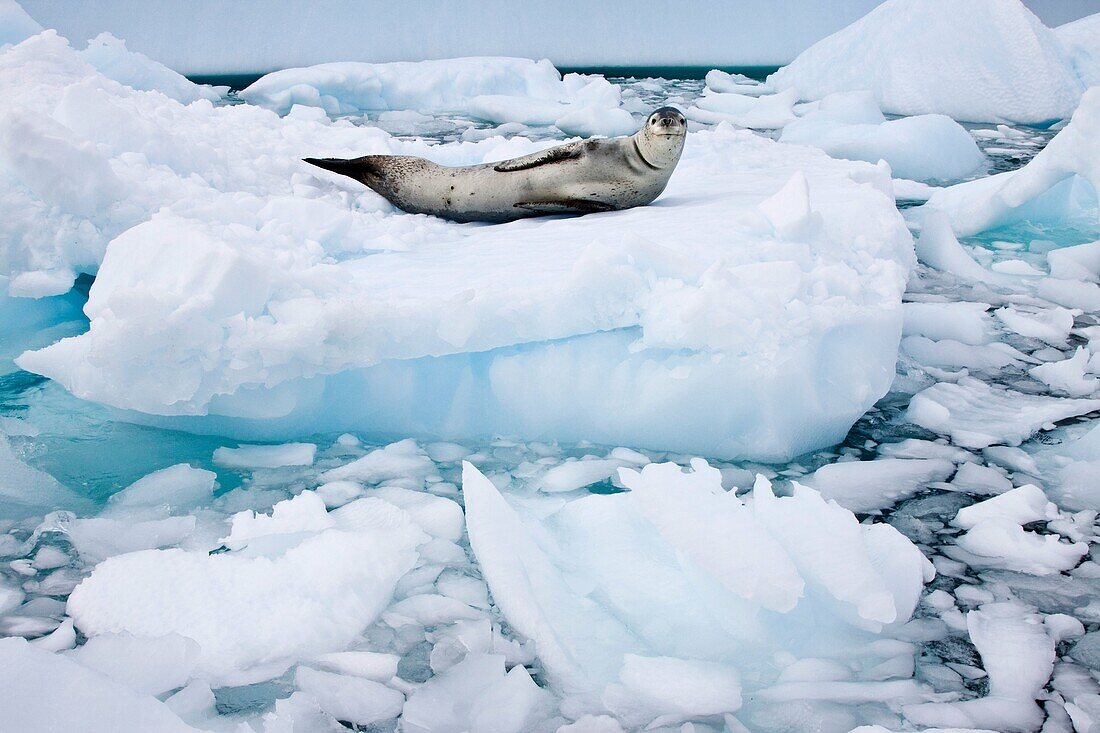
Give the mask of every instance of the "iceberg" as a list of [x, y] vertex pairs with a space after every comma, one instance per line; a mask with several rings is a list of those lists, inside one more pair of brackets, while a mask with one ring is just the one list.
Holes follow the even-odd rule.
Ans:
[[819, 99], [833, 93], [870, 89], [884, 112], [902, 115], [944, 114], [958, 121], [1046, 124], [1070, 117], [1084, 88], [1059, 37], [1018, 0], [964, 0], [949, 4], [936, 0], [887, 0], [856, 22], [811, 46], [786, 66], [769, 77], [766, 83], [775, 90], [796, 89], [804, 99]]
[[0, 154], [9, 156], [0, 190], [5, 264], [16, 278], [63, 273], [23, 292], [39, 296], [65, 288], [78, 271], [96, 274], [87, 305], [89, 332], [19, 357], [22, 368], [50, 376], [79, 397], [130, 410], [133, 419], [256, 440], [334, 430], [460, 438], [505, 434], [675, 449], [714, 456], [780, 459], [836, 442], [891, 383], [901, 325], [900, 297], [913, 260], [911, 237], [894, 205], [887, 171], [863, 163], [833, 160], [816, 150], [784, 145], [723, 125], [693, 134], [665, 195], [653, 205], [620, 213], [497, 226], [461, 225], [399, 212], [371, 191], [300, 163], [305, 155], [415, 154], [451, 165], [501, 160], [545, 147], [522, 137], [442, 144], [396, 140], [380, 129], [298, 115], [282, 117], [251, 105], [215, 107], [202, 99], [189, 104], [107, 80], [53, 33], [45, 31], [0, 55], [0, 88], [11, 91], [14, 110], [0, 121]]

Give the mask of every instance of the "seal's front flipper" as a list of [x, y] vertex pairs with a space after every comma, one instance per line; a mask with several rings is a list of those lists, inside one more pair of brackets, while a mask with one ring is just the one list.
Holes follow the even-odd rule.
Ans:
[[560, 201], [544, 202], [525, 202], [515, 203], [515, 207], [542, 214], [580, 214], [595, 213], [616, 210], [615, 206], [599, 201], [584, 199], [565, 199]]
[[510, 172], [530, 169], [540, 166], [581, 157], [583, 153], [582, 147], [578, 144], [568, 144], [510, 160], [502, 161], [494, 166], [495, 172]]

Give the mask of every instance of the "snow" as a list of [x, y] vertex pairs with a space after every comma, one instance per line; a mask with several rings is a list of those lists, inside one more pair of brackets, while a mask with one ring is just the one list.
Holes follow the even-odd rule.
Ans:
[[[723, 125], [693, 134], [664, 198], [651, 206], [604, 216], [524, 222], [499, 227], [467, 226], [403, 214], [355, 183], [307, 171], [299, 157], [384, 152], [419, 154], [453, 165], [505, 158], [544, 146], [522, 138], [436, 145], [393, 139], [377, 128], [271, 114], [247, 104], [214, 108], [201, 100], [186, 106], [154, 93], [137, 92], [96, 75], [61, 39], [44, 33], [10, 50], [0, 61], [0, 85], [15, 95], [7, 129], [19, 131], [10, 196], [1, 198], [11, 272], [97, 272], [86, 309], [89, 332], [19, 358], [22, 368], [48, 375], [80, 397], [152, 415], [194, 417], [174, 424], [251, 440], [334, 430], [460, 438], [494, 433], [658, 447], [716, 455], [778, 459], [834, 442], [889, 387], [900, 325], [900, 297], [911, 263], [910, 236], [893, 204], [885, 170], [775, 143]], [[43, 225], [78, 236], [28, 248], [25, 233]], [[51, 68], [24, 85], [27, 65]]]
[[781, 142], [816, 146], [834, 157], [875, 163], [885, 159], [895, 176], [920, 181], [961, 179], [974, 173], [986, 161], [973, 138], [960, 124], [943, 114], [928, 114], [886, 121], [870, 92], [853, 91], [830, 94], [821, 100], [816, 110], [786, 124], [780, 137]]
[[[194, 640], [201, 647], [197, 670], [207, 678], [225, 681], [276, 676], [298, 657], [341, 650], [371, 622], [390, 601], [397, 580], [414, 565], [417, 547], [425, 537], [399, 508], [377, 499], [362, 499], [332, 512], [332, 526], [324, 529], [298, 522], [265, 528], [282, 533], [284, 541], [274, 554], [228, 552], [219, 554], [177, 549], [139, 551], [106, 559], [70, 594], [67, 609], [80, 631], [89, 636], [125, 631], [138, 636], [157, 636], [175, 633]], [[243, 524], [250, 529], [261, 524], [255, 518]]]
[[1018, 0], [964, 0], [947, 8], [940, 0], [888, 0], [856, 22], [811, 46], [768, 79], [768, 86], [777, 90], [796, 89], [804, 99], [819, 99], [836, 92], [871, 90], [883, 112], [904, 115], [944, 114], [956, 120], [1042, 124], [1070, 117], [1084, 88], [1055, 32], [1049, 29]]
[[128, 51], [124, 41], [113, 36], [109, 33], [103, 33], [88, 41], [87, 47], [81, 52], [81, 57], [106, 77], [137, 90], [158, 92], [185, 104], [201, 99], [216, 101], [223, 96], [217, 89], [193, 83], [180, 74], [142, 54]]

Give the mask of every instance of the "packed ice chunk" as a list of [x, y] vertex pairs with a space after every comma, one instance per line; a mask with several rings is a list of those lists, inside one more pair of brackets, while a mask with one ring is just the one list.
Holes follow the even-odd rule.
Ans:
[[182, 75], [140, 53], [129, 51], [124, 41], [105, 32], [88, 41], [87, 48], [80, 53], [82, 57], [106, 77], [141, 91], [157, 91], [185, 104], [201, 99], [216, 101], [221, 98], [221, 94], [211, 87], [195, 84]]
[[1070, 117], [1084, 89], [1058, 37], [1018, 0], [969, 0], [946, 7], [937, 0], [887, 0], [856, 22], [811, 46], [790, 63], [768, 78], [767, 85], [774, 89], [797, 89], [804, 98], [819, 99], [831, 93], [870, 89], [884, 112], [902, 115], [943, 114], [957, 120], [1040, 124]]
[[905, 706], [902, 713], [914, 725], [925, 726], [969, 728], [986, 728], [1007, 733], [1026, 733], [1037, 730], [1044, 720], [1044, 714], [1036, 701], [1051, 675], [1055, 658], [1054, 642], [1046, 633], [1041, 617], [1031, 608], [1016, 602], [989, 603], [967, 614], [966, 623], [970, 639], [980, 654], [983, 666], [989, 677], [989, 692], [986, 697], [954, 703], [931, 703]]
[[1069, 123], [1023, 168], [938, 190], [924, 207], [944, 212], [951, 221], [951, 226], [958, 235], [965, 236], [1023, 219], [1038, 221], [1064, 219], [1085, 216], [1097, 221], [1097, 193], [1100, 189], [1100, 89], [1092, 88], [1085, 92]]
[[216, 449], [213, 455], [213, 461], [216, 465], [228, 468], [275, 468], [287, 466], [309, 466], [313, 464], [316, 452], [316, 445], [309, 443], [291, 443], [280, 445], [243, 445], [236, 448], [223, 447]]
[[536, 685], [524, 667], [516, 666], [506, 673], [504, 657], [500, 655], [470, 654], [462, 661], [445, 672], [432, 678], [410, 695], [402, 713], [401, 728], [409, 733], [462, 733], [466, 731], [492, 731], [496, 733], [519, 733], [533, 728], [548, 717], [550, 695]]
[[199, 657], [199, 647], [194, 641], [174, 633], [158, 637], [140, 637], [125, 633], [118, 634], [108, 633], [93, 637], [65, 655], [82, 665], [141, 693], [157, 695], [183, 687], [190, 680]]
[[1048, 483], [1050, 495], [1063, 508], [1073, 511], [1094, 509], [1100, 502], [1100, 485], [1096, 480], [1100, 467], [1100, 429], [1094, 428], [1060, 445], [1050, 447], [1037, 453], [1034, 458], [1038, 466], [1035, 475], [1054, 475], [1056, 479]]
[[786, 125], [780, 137], [781, 142], [812, 145], [835, 157], [875, 163], [885, 159], [895, 176], [921, 181], [961, 179], [975, 172], [984, 162], [984, 157], [970, 134], [959, 124], [946, 115], [931, 114], [886, 121], [868, 92], [841, 92], [825, 97], [816, 110]]
[[822, 222], [821, 215], [813, 211], [810, 196], [809, 183], [803, 171], [798, 171], [777, 192], [760, 203], [757, 208], [772, 226], [777, 236], [782, 240], [803, 240], [811, 238], [820, 230]]
[[1074, 68], [1086, 87], [1100, 85], [1100, 12], [1057, 27], [1053, 30], [1070, 55]]
[[849, 511], [865, 513], [877, 509], [885, 508], [914, 494], [933, 482], [946, 481], [955, 471], [955, 464], [942, 458], [911, 459], [883, 458], [871, 461], [859, 461], [839, 462], [827, 464], [800, 481], [817, 491], [827, 500], [834, 501]]
[[1078, 347], [1072, 356], [1061, 361], [1048, 362], [1030, 369], [1028, 374], [1058, 391], [1063, 392], [1072, 397], [1083, 397], [1091, 395], [1100, 389], [1100, 380], [1095, 376], [1088, 373], [1092, 353], [1087, 347]]
[[964, 377], [956, 383], [938, 383], [914, 395], [906, 414], [908, 420], [924, 428], [949, 437], [958, 445], [969, 448], [984, 448], [998, 444], [1017, 446], [1039, 430], [1052, 428], [1055, 422], [1100, 409], [1100, 399], [1069, 399], [1027, 394], [990, 386], [974, 378]]
[[178, 464], [151, 473], [109, 497], [109, 506], [111, 510], [126, 510], [151, 507], [166, 507], [171, 510], [180, 509], [187, 509], [204, 504], [212, 498], [217, 476], [214, 472], [194, 467], [188, 464]]
[[150, 695], [136, 692], [63, 656], [36, 647], [19, 638], [0, 639], [0, 706], [5, 726], [21, 731], [78, 730], [90, 733], [114, 733], [121, 730], [144, 731], [151, 733], [198, 733], [198, 729], [187, 725], [160, 701]]
[[396, 718], [400, 715], [406, 698], [401, 692], [375, 681], [357, 676], [350, 676], [312, 669], [308, 667], [299, 667], [294, 678], [299, 690], [314, 699], [322, 710], [338, 720], [364, 726]]
[[[301, 523], [287, 521], [286, 532], [297, 534], [299, 541], [275, 557], [253, 556], [236, 552], [209, 554], [205, 551], [163, 550], [140, 551], [110, 558], [100, 564], [70, 595], [66, 609], [86, 636], [126, 631], [136, 636], [161, 636], [174, 633], [193, 639], [202, 648], [195, 673], [214, 683], [240, 684], [276, 677], [299, 658], [346, 649], [391, 601], [396, 581], [415, 565], [416, 547], [427, 538], [400, 509], [378, 499], [360, 499], [331, 512], [332, 526], [313, 533], [301, 531]], [[257, 527], [256, 518], [244, 524]]]
[[[92, 323], [88, 333], [20, 358], [22, 367], [50, 376], [82, 397], [156, 415], [196, 417], [172, 424], [252, 440], [274, 440], [332, 430], [458, 438], [503, 434], [660, 447], [714, 455], [780, 459], [837, 441], [891, 383], [900, 323], [900, 297], [912, 262], [911, 237], [893, 203], [887, 172], [720, 126], [693, 136], [663, 198], [654, 205], [608, 215], [471, 227], [402, 214], [358, 184], [306, 170], [302, 155], [415, 154], [453, 165], [499, 160], [546, 146], [520, 138], [440, 145], [394, 140], [376, 128], [276, 116], [248, 104], [213, 108], [200, 101], [186, 106], [104, 80], [58, 39], [40, 35], [0, 59], [0, 91], [13, 90], [41, 133], [55, 123], [95, 144], [127, 195], [89, 218], [64, 215], [22, 182], [0, 220], [11, 229], [13, 271], [98, 270], [86, 309]], [[48, 250], [49, 268], [22, 244], [36, 227], [65, 229], [65, 222], [88, 236]], [[757, 207], [802, 172], [796, 217], [775, 216], [784, 234]], [[56, 72], [29, 86], [16, 80], [16, 64], [53, 64]], [[569, 93], [603, 99], [608, 88], [590, 81]], [[685, 232], [682, 213], [690, 207], [692, 224]]]
[[[751, 495], [741, 498], [721, 488], [721, 472], [696, 459], [688, 472], [673, 464], [647, 465], [639, 471], [620, 468], [620, 481], [629, 491], [573, 499], [549, 516], [522, 516], [484, 475], [467, 462], [462, 473], [469, 539], [495, 603], [511, 627], [533, 641], [550, 682], [567, 697], [564, 709], [591, 713], [609, 709], [632, 726], [658, 725], [734, 711], [775, 680], [776, 671], [761, 675], [762, 660], [834, 655], [838, 649], [871, 642], [886, 627], [895, 628], [908, 620], [933, 569], [912, 543], [887, 524], [860, 525], [852, 513], [797, 484], [792, 497], [777, 497], [761, 477]], [[916, 685], [906, 682], [905, 699], [927, 700]], [[854, 690], [836, 687], [820, 698], [842, 700]], [[888, 655], [912, 654], [912, 646], [898, 643]], [[846, 668], [858, 679], [858, 666]]]

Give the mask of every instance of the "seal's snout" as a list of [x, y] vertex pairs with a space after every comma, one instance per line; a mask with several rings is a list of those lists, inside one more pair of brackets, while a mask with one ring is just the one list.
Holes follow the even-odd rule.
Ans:
[[686, 119], [680, 111], [673, 107], [663, 107], [652, 113], [647, 123], [653, 133], [660, 135], [680, 135], [686, 131]]

